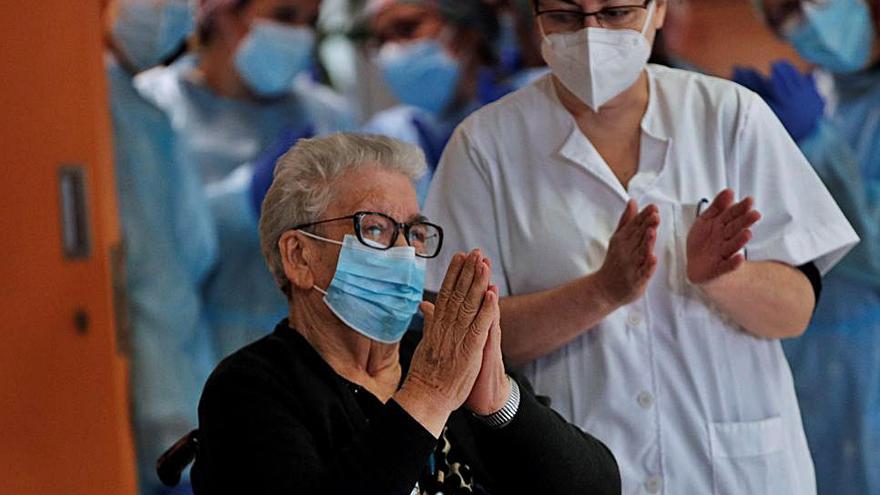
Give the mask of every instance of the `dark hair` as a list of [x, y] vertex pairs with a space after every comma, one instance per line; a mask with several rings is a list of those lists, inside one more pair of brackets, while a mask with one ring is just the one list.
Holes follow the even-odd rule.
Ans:
[[[197, 33], [199, 42], [202, 46], [206, 46], [210, 44], [215, 36], [216, 30], [214, 22], [214, 14], [208, 18], [201, 21], [198, 27]], [[231, 9], [234, 13], [239, 13], [247, 7], [251, 2], [251, 0], [236, 0]]]
[[480, 40], [475, 50], [477, 56], [484, 65], [491, 65], [496, 63], [497, 57], [494, 46], [500, 31], [497, 8], [484, 0], [442, 0], [437, 3], [438, 10], [447, 23], [462, 29], [473, 30], [480, 34]]
[[479, 31], [490, 42], [494, 41], [499, 34], [500, 29], [497, 16], [498, 16], [497, 8], [485, 0], [439, 0], [436, 5], [442, 17], [450, 24], [465, 28], [469, 28]]

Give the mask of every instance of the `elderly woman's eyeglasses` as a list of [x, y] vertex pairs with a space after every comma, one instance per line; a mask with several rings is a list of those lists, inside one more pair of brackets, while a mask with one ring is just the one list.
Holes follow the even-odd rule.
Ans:
[[386, 214], [374, 212], [361, 211], [351, 215], [298, 225], [289, 230], [298, 230], [336, 221], [352, 220], [355, 233], [358, 240], [365, 246], [379, 250], [387, 250], [395, 246], [399, 235], [403, 231], [406, 243], [415, 249], [416, 255], [423, 258], [434, 258], [439, 254], [443, 240], [443, 231], [441, 227], [421, 219], [408, 223], [400, 223]]
[[586, 12], [576, 9], [552, 9], [542, 10], [536, 1], [535, 13], [545, 34], [562, 33], [567, 33], [579, 31], [587, 27], [587, 19], [594, 16], [599, 26], [608, 29], [642, 29], [647, 17], [647, 8], [652, 0], [645, 0], [640, 4], [633, 4], [632, 0], [624, 0], [621, 5], [611, 5], [594, 12]]

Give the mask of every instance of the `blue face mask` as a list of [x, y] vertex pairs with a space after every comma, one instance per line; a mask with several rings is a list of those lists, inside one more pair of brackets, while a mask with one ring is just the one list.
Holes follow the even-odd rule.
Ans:
[[864, 0], [830, 0], [824, 5], [804, 4], [805, 21], [786, 35], [789, 41], [804, 59], [832, 72], [842, 74], [855, 72], [865, 69], [869, 64], [876, 34], [872, 21], [871, 12]]
[[461, 75], [460, 63], [447, 53], [439, 41], [431, 39], [403, 44], [389, 43], [382, 48], [378, 56], [377, 61], [385, 81], [397, 99], [405, 104], [417, 107], [437, 115], [447, 109], [455, 94]]
[[324, 295], [324, 302], [335, 315], [349, 327], [368, 338], [382, 343], [391, 344], [399, 342], [405, 333], [422, 300], [425, 276], [425, 260], [417, 257], [413, 247], [395, 247], [385, 251], [372, 249], [360, 243], [355, 236], [346, 235], [342, 243], [300, 231], [309, 237], [342, 246], [335, 274], [327, 291], [314, 287]]
[[294, 27], [271, 21], [259, 20], [254, 23], [249, 33], [239, 46], [235, 56], [235, 65], [238, 72], [248, 87], [257, 95], [263, 97], [280, 96], [290, 91], [295, 76], [310, 66], [315, 45], [315, 35], [312, 29], [304, 27]]
[[140, 0], [128, 0], [119, 3], [119, 9], [112, 28], [113, 38], [129, 63], [140, 72], [158, 64], [178, 49], [194, 28], [194, 18], [192, 4], [187, 0], [169, 0], [159, 3]]

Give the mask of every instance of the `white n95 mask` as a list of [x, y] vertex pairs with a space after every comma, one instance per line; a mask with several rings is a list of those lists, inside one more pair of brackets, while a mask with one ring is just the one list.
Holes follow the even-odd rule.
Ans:
[[542, 34], [542, 55], [552, 72], [564, 86], [594, 111], [598, 112], [602, 106], [629, 88], [637, 81], [651, 54], [651, 46], [645, 35], [654, 18], [656, 2], [652, 2], [648, 9], [647, 20], [641, 32], [628, 29], [612, 29], [588, 27], [575, 32], [567, 33]]

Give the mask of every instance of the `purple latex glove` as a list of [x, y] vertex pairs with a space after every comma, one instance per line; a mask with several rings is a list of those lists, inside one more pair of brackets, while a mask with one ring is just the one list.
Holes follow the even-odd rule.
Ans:
[[754, 91], [764, 99], [780, 120], [793, 138], [798, 142], [810, 136], [817, 128], [825, 110], [825, 101], [819, 92], [813, 74], [801, 74], [794, 65], [787, 61], [781, 61], [773, 64], [770, 78], [766, 78], [755, 70], [739, 67], [735, 68], [733, 77], [734, 81]]

